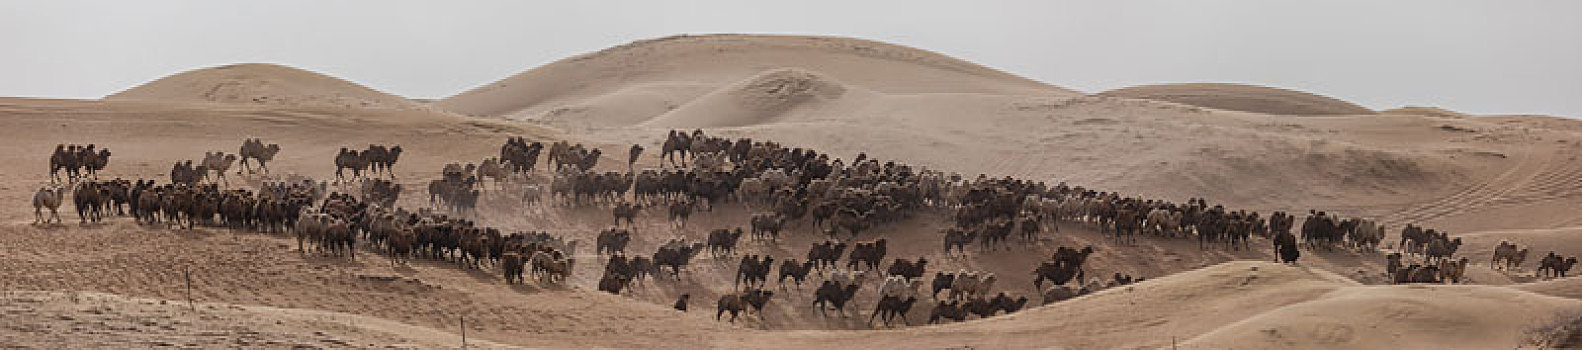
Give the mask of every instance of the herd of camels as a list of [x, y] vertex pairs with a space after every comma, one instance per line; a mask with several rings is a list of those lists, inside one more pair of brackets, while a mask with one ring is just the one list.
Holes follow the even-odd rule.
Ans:
[[[1297, 215], [1229, 209], [1197, 197], [1181, 203], [1009, 177], [967, 177], [859, 155], [849, 161], [810, 149], [748, 139], [731, 139], [671, 130], [661, 146], [661, 169], [635, 169], [644, 147], [629, 147], [626, 171], [595, 171], [603, 151], [563, 141], [546, 144], [512, 136], [501, 147], [499, 155], [474, 163], [445, 164], [440, 178], [427, 181], [428, 205], [412, 211], [397, 205], [404, 188], [394, 177], [402, 146], [371, 145], [363, 150], [341, 148], [334, 158], [334, 184], [301, 177], [261, 176], [258, 185], [232, 187], [224, 175], [239, 161], [237, 173], [264, 174], [282, 147], [256, 139], [245, 139], [237, 153], [207, 152], [201, 161], [177, 161], [163, 184], [151, 179], [98, 179], [113, 153], [99, 145], [58, 145], [49, 158], [51, 184], [39, 188], [33, 197], [37, 224], [61, 223], [58, 211], [68, 193], [81, 223], [97, 222], [109, 216], [128, 215], [144, 226], [190, 228], [201, 226], [293, 235], [301, 252], [353, 258], [359, 250], [377, 251], [400, 265], [417, 258], [448, 262], [465, 269], [496, 269], [507, 283], [524, 283], [529, 272], [539, 283], [562, 284], [575, 268], [579, 241], [546, 232], [511, 232], [476, 224], [478, 199], [487, 192], [538, 205], [608, 207], [614, 224], [599, 233], [593, 247], [604, 265], [597, 289], [618, 295], [647, 280], [676, 280], [705, 250], [715, 259], [734, 256], [744, 233], [752, 239], [776, 242], [789, 223], [804, 220], [828, 238], [809, 247], [804, 258], [741, 254], [732, 292], [717, 299], [715, 316], [760, 313], [776, 292], [767, 286], [769, 280], [800, 285], [815, 271], [822, 280], [814, 290], [812, 307], [844, 316], [858, 290], [871, 285], [880, 295], [869, 320], [912, 322], [905, 317], [920, 298], [932, 298], [929, 323], [1017, 312], [1029, 299], [1003, 290], [992, 272], [963, 270], [930, 272], [927, 258], [905, 259], [888, 255], [889, 237], [863, 237], [874, 228], [921, 215], [947, 215], [952, 224], [939, 234], [943, 254], [991, 253], [1070, 225], [1094, 226], [1118, 245], [1134, 244], [1138, 239], [1195, 239], [1202, 249], [1246, 250], [1256, 238], [1268, 241], [1280, 262], [1295, 263], [1303, 252], [1345, 250], [1378, 251], [1387, 227], [1371, 220], [1310, 210], [1297, 226]], [[1396, 283], [1462, 283], [1469, 258], [1457, 255], [1462, 240], [1431, 228], [1407, 224], [1385, 258], [1390, 279]], [[739, 203], [755, 211], [746, 222], [751, 230], [721, 228], [709, 231], [707, 240], [670, 239], [649, 255], [627, 251], [635, 215], [646, 208], [657, 208], [675, 228], [725, 203]], [[1062, 247], [1029, 269], [1044, 304], [1142, 280], [1128, 275], [1086, 276], [1085, 261], [1098, 247]], [[1521, 269], [1531, 249], [1503, 242], [1494, 251], [1490, 266], [1507, 270]], [[1537, 259], [1540, 276], [1565, 276], [1578, 259], [1551, 252]], [[680, 295], [674, 307], [686, 311], [690, 295]], [[932, 294], [921, 295], [926, 278]]]

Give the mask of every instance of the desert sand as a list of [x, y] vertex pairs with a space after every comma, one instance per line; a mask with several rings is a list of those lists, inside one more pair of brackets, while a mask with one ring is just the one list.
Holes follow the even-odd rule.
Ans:
[[[1582, 122], [1547, 116], [1474, 116], [1428, 107], [1374, 111], [1317, 94], [1256, 86], [1205, 84], [1145, 86], [1089, 95], [919, 49], [849, 38], [710, 34], [646, 40], [558, 61], [430, 103], [409, 100], [330, 76], [279, 65], [243, 64], [178, 73], [98, 100], [0, 99], [0, 203], [0, 275], [1, 345], [95, 348], [177, 346], [206, 347], [458, 347], [464, 318], [470, 348], [916, 348], [1195, 349], [1480, 349], [1516, 347], [1530, 328], [1582, 311], [1582, 290], [1573, 279], [1540, 280], [1533, 257], [1521, 271], [1496, 271], [1487, 264], [1494, 245], [1502, 241], [1570, 255], [1582, 249], [1576, 216], [1582, 186]], [[713, 320], [714, 299], [731, 291], [736, 259], [701, 256], [679, 280], [649, 281], [623, 297], [596, 291], [602, 265], [589, 247], [578, 251], [578, 266], [565, 285], [506, 285], [496, 270], [462, 270], [450, 262], [419, 260], [401, 267], [367, 249], [354, 260], [301, 254], [285, 234], [240, 233], [213, 226], [187, 231], [141, 226], [124, 217], [78, 226], [74, 212], [63, 208], [64, 226], [33, 226], [28, 200], [48, 180], [48, 152], [58, 143], [96, 144], [116, 152], [103, 177], [164, 179], [171, 163], [216, 151], [235, 152], [244, 138], [257, 137], [283, 146], [271, 170], [328, 180], [337, 149], [399, 143], [407, 150], [394, 174], [406, 189], [399, 206], [428, 207], [423, 185], [439, 176], [441, 165], [496, 156], [507, 136], [579, 142], [605, 150], [599, 170], [625, 171], [625, 149], [635, 142], [648, 148], [637, 168], [660, 168], [658, 150], [666, 130], [697, 128], [712, 135], [752, 138], [814, 148], [848, 160], [859, 154], [952, 172], [1063, 182], [1175, 202], [1194, 198], [1259, 212], [1320, 210], [1381, 220], [1392, 244], [1406, 222], [1438, 228], [1464, 240], [1471, 282], [1463, 285], [1387, 285], [1382, 251], [1305, 252], [1296, 266], [1274, 263], [1268, 240], [1254, 239], [1251, 250], [1200, 249], [1194, 240], [1145, 238], [1135, 245], [1115, 245], [1092, 227], [1072, 224], [1006, 251], [947, 256], [938, 247], [950, 213], [934, 212], [878, 227], [864, 236], [890, 239], [892, 257], [927, 257], [931, 272], [973, 268], [1002, 275], [998, 289], [1034, 300], [1018, 314], [927, 326], [929, 298], [908, 314], [912, 326], [868, 324], [878, 294], [873, 285], [860, 290], [849, 318], [821, 316], [809, 306], [818, 280], [780, 290], [762, 314], [750, 314], [733, 324]], [[589, 243], [611, 220], [607, 207], [527, 205], [510, 196], [485, 194], [476, 221], [505, 230], [543, 230]], [[1143, 275], [1148, 280], [1041, 307], [1028, 271], [1059, 246], [1096, 246], [1089, 273]], [[708, 229], [746, 225], [752, 210], [734, 202], [673, 229], [658, 208], [640, 213], [630, 251], [648, 254], [670, 237], [704, 238]], [[800, 258], [810, 244], [825, 239], [806, 222], [794, 222], [777, 243], [745, 241], [743, 253]], [[694, 296], [691, 313], [669, 309], [681, 292]], [[190, 271], [196, 311], [187, 309], [184, 271]], [[232, 186], [257, 186], [263, 176], [233, 177]]]

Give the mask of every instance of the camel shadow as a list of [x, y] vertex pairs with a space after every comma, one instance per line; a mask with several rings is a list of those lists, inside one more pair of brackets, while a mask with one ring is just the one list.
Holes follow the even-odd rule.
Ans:
[[79, 222], [76, 227], [82, 228], [86, 228], [90, 229], [101, 228], [109, 226], [109, 223], [104, 221], [97, 222]]
[[62, 222], [35, 222], [30, 224], [33, 227], [39, 229], [57, 231], [66, 229], [67, 225]]
[[399, 263], [392, 266], [391, 270], [396, 273], [406, 277], [411, 277], [419, 274], [419, 271], [411, 267], [410, 264], [399, 264]]
[[296, 251], [304, 262], [325, 265], [331, 265], [339, 267], [343, 267], [362, 268], [367, 266], [362, 259], [358, 259], [348, 256], [336, 256], [321, 252], [306, 252]]

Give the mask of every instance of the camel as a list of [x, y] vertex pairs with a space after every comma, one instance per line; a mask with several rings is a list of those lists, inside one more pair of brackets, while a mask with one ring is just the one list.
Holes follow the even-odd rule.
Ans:
[[1055, 286], [1063, 285], [1073, 280], [1080, 281], [1081, 277], [1076, 268], [1060, 264], [1056, 262], [1043, 262], [1032, 272], [1035, 276], [1034, 284], [1036, 288], [1043, 289], [1043, 282], [1049, 280]]
[[887, 251], [887, 239], [881, 238], [874, 241], [868, 242], [859, 242], [853, 245], [852, 251], [848, 256], [848, 261], [847, 265], [848, 269], [856, 269], [860, 266], [864, 266], [870, 270], [878, 268], [885, 256]]
[[1570, 268], [1577, 263], [1578, 259], [1574, 257], [1564, 258], [1552, 252], [1539, 261], [1540, 266], [1538, 269], [1539, 275], [1543, 277], [1565, 277]]
[[1491, 268], [1502, 268], [1508, 270], [1515, 268], [1519, 269], [1528, 254], [1529, 250], [1525, 248], [1519, 249], [1517, 245], [1503, 240], [1494, 250], [1491, 262]]
[[802, 283], [813, 268], [815, 263], [814, 261], [807, 261], [799, 264], [795, 259], [788, 259], [783, 261], [779, 269], [778, 285], [783, 289], [786, 278], [792, 278], [797, 285], [797, 289], [800, 290]]
[[501, 149], [500, 156], [501, 161], [510, 168], [511, 173], [524, 174], [531, 171], [535, 166], [539, 155], [543, 148], [543, 144], [539, 142], [528, 143], [526, 139], [522, 137], [510, 137], [506, 143]]
[[1465, 256], [1460, 259], [1453, 261], [1449, 259], [1440, 261], [1440, 279], [1449, 283], [1462, 283], [1469, 260]]
[[596, 253], [602, 255], [607, 251], [613, 255], [617, 253], [624, 252], [625, 247], [631, 241], [631, 234], [629, 230], [612, 228], [602, 231], [596, 238]]
[[642, 146], [638, 144], [633, 144], [629, 151], [628, 167], [629, 173], [633, 173], [635, 163], [639, 158], [644, 150]]
[[996, 278], [992, 273], [988, 273], [970, 272], [965, 270], [961, 270], [954, 274], [950, 288], [951, 291], [948, 297], [952, 299], [959, 299], [963, 297], [969, 297], [980, 296], [992, 288]]
[[1450, 258], [1455, 254], [1462, 242], [1461, 238], [1457, 237], [1449, 240], [1443, 239], [1435, 239], [1429, 242], [1426, 251], [1426, 255], [1429, 261], [1443, 261]]
[[928, 323], [933, 324], [937, 323], [944, 319], [948, 319], [960, 322], [966, 320], [968, 313], [961, 307], [960, 301], [954, 300], [948, 303], [945, 301], [938, 301], [936, 306], [932, 309]]
[[364, 153], [373, 153], [371, 156], [365, 157], [364, 161], [371, 173], [376, 174], [382, 171], [390, 175], [393, 180], [395, 177], [393, 169], [403, 151], [402, 147], [398, 145], [392, 146], [387, 149], [381, 145], [370, 145], [370, 149]]
[[770, 299], [774, 295], [774, 291], [753, 290], [735, 294], [730, 294], [721, 296], [717, 303], [716, 321], [720, 320], [723, 313], [729, 311], [732, 316], [730, 322], [734, 322], [740, 312], [747, 310], [750, 307], [756, 310], [761, 314], [762, 308]]
[[616, 204], [612, 209], [612, 213], [615, 219], [615, 223], [616, 227], [620, 227], [621, 221], [624, 219], [629, 227], [633, 227], [635, 225], [634, 220], [635, 216], [641, 211], [642, 207], [640, 204], [635, 204], [623, 201]]
[[845, 304], [853, 299], [860, 285], [855, 283], [843, 286], [834, 281], [825, 281], [821, 285], [815, 292], [815, 299], [812, 305], [817, 308], [821, 314], [827, 317], [826, 306], [833, 306], [839, 313], [842, 317], [846, 316], [844, 309]]
[[522, 184], [521, 189], [523, 194], [522, 199], [524, 204], [537, 204], [541, 201], [542, 195], [542, 187], [536, 184]]
[[36, 191], [32, 201], [35, 211], [36, 220], [34, 224], [46, 224], [50, 222], [42, 216], [42, 209], [48, 209], [51, 213], [51, 218], [57, 223], [62, 222], [57, 212], [63, 198], [64, 190], [56, 186], [52, 185], [43, 187]]
[[838, 285], [844, 287], [844, 286], [860, 284], [874, 274], [873, 271], [856, 271], [835, 269], [829, 273], [828, 280], [834, 282]]
[[686, 163], [686, 157], [691, 147], [691, 138], [684, 133], [679, 133], [672, 129], [669, 135], [662, 145], [662, 157], [664, 161], [669, 161], [671, 166], [676, 166], [675, 159], [671, 157], [673, 153], [679, 156], [681, 160], [679, 166], [684, 167]]
[[871, 314], [869, 322], [871, 324], [875, 317], [880, 317], [887, 327], [895, 316], [899, 316], [903, 321], [905, 325], [910, 326], [910, 323], [906, 316], [915, 302], [918, 300], [915, 296], [900, 297], [894, 296], [883, 296], [876, 305], [874, 312]]
[[[415, 244], [412, 230], [408, 227], [402, 227], [397, 228], [386, 237], [386, 244], [388, 253], [391, 257], [392, 264], [405, 264], [409, 263], [411, 253]], [[516, 276], [520, 281], [520, 272]], [[518, 262], [518, 269], [520, 269], [520, 262]], [[520, 255], [516, 258], [520, 259]]]
[[263, 173], [268, 174], [267, 162], [272, 161], [273, 157], [281, 150], [279, 144], [269, 144], [265, 145], [260, 139], [254, 138], [245, 140], [239, 151], [241, 167], [243, 168], [238, 170], [239, 175], [244, 170], [251, 174], [253, 171], [248, 162], [249, 158], [256, 160]]
[[79, 215], [80, 223], [99, 222], [102, 217], [102, 205], [106, 199], [107, 194], [98, 183], [85, 181], [79, 184], [76, 190], [73, 191], [75, 207]]
[[606, 273], [602, 276], [598, 285], [598, 290], [611, 293], [611, 294], [620, 295], [622, 290], [627, 287], [632, 279], [630, 276], [623, 274], [606, 271]]
[[477, 174], [480, 183], [486, 177], [492, 180], [497, 190], [502, 188], [502, 183], [506, 180], [509, 173], [505, 167], [499, 159], [490, 157], [483, 160], [477, 168]]
[[541, 281], [545, 281], [551, 283], [563, 283], [571, 274], [575, 262], [574, 258], [565, 257], [561, 252], [557, 251], [551, 253], [540, 251], [535, 253], [530, 260], [534, 274], [538, 276]]
[[206, 152], [201, 164], [206, 171], [203, 175], [206, 180], [211, 176], [209, 172], [213, 172], [215, 179], [210, 181], [214, 183], [220, 183], [223, 181], [228, 187], [228, 181], [225, 176], [226, 171], [236, 162], [237, 156], [233, 154], [225, 154], [222, 152]]
[[1027, 297], [1023, 296], [1012, 298], [1002, 291], [995, 297], [990, 300], [990, 303], [1007, 314], [1015, 313], [1023, 308], [1029, 300]]
[[81, 166], [78, 162], [76, 145], [69, 146], [62, 144], [58, 144], [54, 150], [50, 158], [50, 174], [54, 182], [60, 182], [59, 174], [63, 169], [67, 174], [68, 180], [75, 179]]
[[728, 256], [734, 254], [738, 242], [743, 233], [742, 228], [738, 227], [733, 231], [724, 228], [712, 230], [709, 234], [707, 244], [712, 257], [718, 257], [720, 252], [724, 252]]
[[362, 172], [368, 168], [369, 160], [361, 156], [357, 151], [348, 149], [343, 147], [339, 151], [334, 159], [336, 170], [335, 174], [337, 181], [345, 181], [344, 169], [351, 169], [354, 178], [358, 178], [362, 177]]
[[1276, 261], [1288, 264], [1294, 264], [1300, 256], [1297, 239], [1294, 234], [1287, 232], [1283, 232], [1275, 235], [1273, 242], [1274, 249], [1276, 253]]
[[681, 268], [689, 264], [691, 259], [704, 249], [704, 243], [686, 244], [678, 241], [661, 247], [653, 256], [654, 263], [659, 267], [663, 267], [667, 266], [671, 267], [673, 277], [680, 281], [679, 273]]
[[1074, 268], [1076, 272], [1076, 278], [1079, 280], [1084, 279], [1085, 273], [1083, 266], [1087, 257], [1095, 251], [1093, 247], [1086, 246], [1080, 250], [1063, 246], [1058, 248], [1052, 256], [1051, 260], [1056, 264], [1063, 267]]
[[1357, 223], [1355, 228], [1351, 231], [1351, 243], [1354, 247], [1368, 250], [1369, 251], [1376, 251], [1379, 243], [1384, 239], [1385, 226], [1376, 223], [1370, 219], [1360, 219]]
[[971, 244], [976, 238], [978, 234], [977, 230], [964, 230], [952, 227], [945, 230], [944, 243], [944, 250], [946, 254], [950, 254], [953, 247], [960, 254], [965, 255], [964, 247]]
[[753, 238], [761, 240], [766, 237], [773, 241], [777, 241], [779, 234], [786, 222], [786, 218], [776, 213], [761, 212], [753, 214], [750, 220]]
[[890, 267], [886, 271], [886, 275], [891, 276], [898, 276], [915, 279], [921, 278], [926, 271], [928, 260], [924, 257], [919, 257], [915, 262], [902, 259], [895, 259]]
[[967, 300], [963, 307], [970, 315], [976, 315], [982, 318], [988, 318], [993, 316], [1001, 310], [999, 306], [994, 300], [981, 297], [974, 297]]
[[678, 300], [673, 306], [673, 308], [679, 311], [686, 312], [688, 308], [688, 303], [690, 299], [690, 294], [684, 293], [678, 298]]
[[671, 202], [668, 211], [668, 215], [673, 227], [685, 228], [685, 225], [687, 220], [693, 212], [695, 204], [689, 200], [677, 200]]
[[1152, 230], [1154, 234], [1162, 236], [1175, 237], [1178, 233], [1182, 218], [1182, 212], [1160, 208], [1148, 212], [1144, 228], [1144, 232]]
[[513, 284], [524, 283], [524, 272], [525, 262], [521, 255], [515, 252], [505, 253], [502, 257], [502, 273], [507, 284]]
[[294, 230], [299, 247], [298, 252], [304, 254], [307, 252], [304, 243], [308, 241], [318, 241], [327, 227], [330, 215], [321, 213], [313, 213], [307, 208], [303, 208], [303, 213], [299, 214], [300, 217], [295, 224]]
[[910, 278], [902, 276], [888, 276], [881, 284], [879, 291], [880, 297], [915, 297], [919, 295], [922, 281], [920, 278]]
[[956, 277], [956, 273], [936, 272], [936, 273], [931, 283], [931, 288], [932, 292], [931, 297], [936, 300], [938, 299], [938, 295], [940, 291], [951, 288], [953, 285]]
[[1513, 269], [1520, 271], [1525, 260], [1529, 255], [1529, 248], [1522, 248], [1507, 261], [1506, 269], [1509, 270]]
[[746, 255], [740, 261], [734, 284], [733, 289], [741, 284], [745, 283], [749, 288], [753, 288], [754, 282], [759, 283], [757, 288], [761, 288], [763, 284], [767, 282], [767, 277], [770, 271], [774, 258], [767, 256], [759, 257], [755, 255]]
[[92, 152], [94, 145], [90, 144], [86, 151], [79, 155], [79, 161], [89, 175], [96, 179], [98, 172], [104, 169], [108, 164], [111, 154], [108, 149], [101, 149], [96, 153]]
[[847, 244], [843, 242], [826, 241], [822, 243], [815, 243], [809, 250], [806, 256], [809, 262], [815, 263], [814, 267], [822, 271], [827, 268], [837, 266], [840, 257], [846, 249]]

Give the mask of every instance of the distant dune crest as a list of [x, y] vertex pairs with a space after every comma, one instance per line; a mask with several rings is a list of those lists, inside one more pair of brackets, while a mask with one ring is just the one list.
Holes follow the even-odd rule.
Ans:
[[1374, 114], [1375, 112], [1364, 107], [1342, 100], [1306, 92], [1270, 87], [1252, 85], [1221, 83], [1183, 83], [1134, 86], [1104, 92], [1099, 95], [1117, 97], [1158, 100], [1218, 109], [1279, 115], [1349, 115]]
[[1383, 114], [1418, 115], [1423, 116], [1446, 118], [1463, 118], [1468, 116], [1462, 113], [1437, 107], [1411, 106], [1404, 107], [1386, 110], [1379, 112]]
[[[594, 100], [662, 100], [678, 105], [699, 97], [699, 93], [726, 87], [769, 70], [793, 67], [819, 73], [850, 86], [886, 93], [972, 93], [1035, 96], [1080, 96], [1079, 92], [1053, 86], [926, 50], [866, 40], [834, 37], [771, 35], [703, 35], [670, 37], [635, 42], [550, 63], [441, 100], [436, 106], [450, 111], [472, 115], [502, 116], [517, 119], [535, 119], [562, 108], [578, 108]], [[620, 110], [640, 115], [592, 115], [594, 124], [606, 119], [624, 120], [645, 119], [665, 113], [665, 109]], [[656, 85], [689, 87], [654, 96], [653, 90], [642, 88]]]
[[148, 100], [182, 102], [248, 103], [308, 107], [411, 109], [422, 109], [422, 104], [327, 75], [281, 65], [256, 63], [230, 65], [193, 70], [172, 75], [105, 97], [108, 100]]

